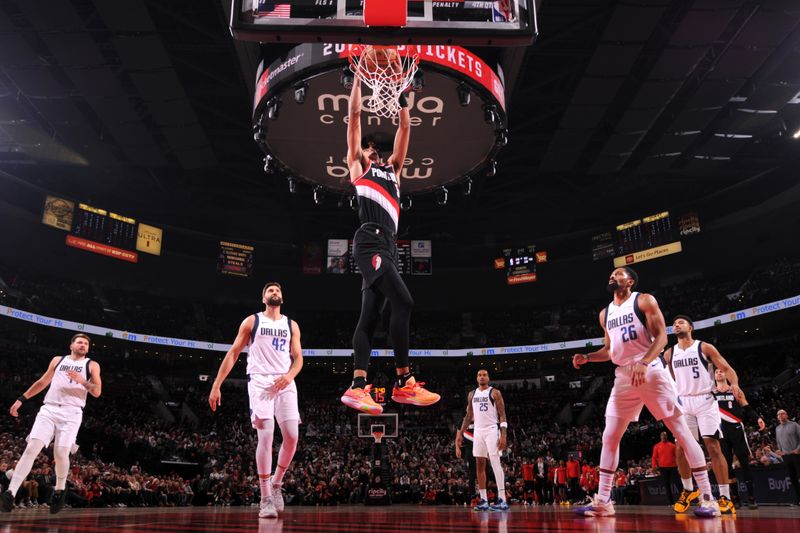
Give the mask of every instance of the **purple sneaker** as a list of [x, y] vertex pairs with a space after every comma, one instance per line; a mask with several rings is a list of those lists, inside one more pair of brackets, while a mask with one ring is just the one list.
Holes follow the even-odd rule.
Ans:
[[713, 498], [706, 494], [704, 494], [700, 504], [694, 511], [695, 516], [702, 518], [712, 518], [721, 516], [721, 513], [718, 502]]
[[591, 517], [596, 516], [613, 516], [615, 513], [614, 503], [610, 500], [604, 503], [600, 500], [598, 495], [595, 495], [592, 500], [588, 505], [577, 507], [573, 510], [574, 513], [581, 516], [587, 516]]

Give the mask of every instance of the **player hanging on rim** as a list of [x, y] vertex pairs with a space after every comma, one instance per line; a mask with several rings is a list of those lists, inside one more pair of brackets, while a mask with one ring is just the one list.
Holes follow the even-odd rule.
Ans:
[[369, 393], [371, 386], [367, 384], [367, 372], [371, 351], [372, 337], [382, 312], [390, 312], [389, 333], [394, 351], [397, 378], [394, 384], [392, 398], [395, 402], [426, 407], [439, 401], [440, 395], [428, 391], [411, 373], [409, 363], [409, 329], [413, 300], [397, 269], [396, 233], [398, 229], [400, 193], [399, 180], [409, 144], [410, 118], [405, 94], [400, 95], [401, 108], [392, 153], [384, 163], [378, 144], [362, 139], [360, 122], [362, 105], [361, 84], [359, 77], [355, 76], [350, 95], [347, 139], [348, 145], [347, 159], [351, 180], [358, 198], [360, 226], [355, 233], [353, 240], [353, 254], [363, 277], [361, 313], [353, 335], [354, 358], [353, 383], [340, 399], [345, 405], [370, 414], [380, 414], [384, 409], [372, 399]]
[[653, 295], [632, 291], [638, 284], [638, 274], [628, 267], [614, 269], [608, 280], [607, 289], [613, 296], [613, 301], [599, 313], [599, 320], [604, 333], [604, 347], [588, 354], [574, 354], [572, 364], [577, 370], [585, 363], [611, 361], [616, 365], [614, 384], [606, 408], [606, 425], [603, 433], [598, 492], [589, 505], [578, 507], [574, 512], [587, 516], [609, 516], [615, 514], [614, 505], [610, 498], [613, 477], [619, 461], [619, 448], [621, 440], [630, 422], [637, 420], [644, 404], [656, 419], [662, 420], [685, 450], [695, 479], [702, 495], [702, 501], [695, 514], [701, 517], [720, 516], [719, 506], [712, 494], [704, 454], [699, 444], [694, 440], [684, 417], [680, 411], [674, 385], [659, 356], [667, 341], [664, 318]]
[[[241, 324], [236, 338], [221, 364], [209, 395], [209, 405], [214, 412], [221, 403], [221, 385], [233, 368], [240, 354], [248, 344], [247, 368], [250, 415], [253, 428], [257, 430], [258, 442], [256, 450], [256, 459], [261, 495], [259, 518], [274, 518], [285, 507], [281, 489], [283, 478], [294, 456], [298, 443], [301, 418], [299, 414], [297, 388], [294, 380], [301, 370], [303, 365], [299, 325], [280, 312], [283, 302], [281, 286], [276, 282], [268, 282], [262, 292], [262, 300], [265, 306], [265, 311], [246, 317]], [[280, 428], [282, 440], [274, 475], [272, 471], [272, 447], [276, 420]]]
[[[505, 511], [509, 509], [506, 498], [504, 473], [500, 460], [500, 455], [507, 445], [507, 425], [504, 402], [500, 391], [489, 385], [489, 375], [487, 370], [481, 368], [477, 373], [478, 388], [469, 393], [466, 411], [461, 428], [457, 431], [455, 441], [456, 456], [460, 459], [463, 434], [474, 420], [473, 447], [473, 454], [476, 460], [476, 468], [480, 497], [478, 505], [474, 507], [474, 511]], [[486, 470], [487, 456], [492, 466], [498, 491], [497, 501], [493, 505], [488, 504]]]
[[737, 494], [737, 481], [734, 477], [733, 460], [733, 454], [736, 454], [748, 493], [748, 504], [750, 509], [757, 509], [758, 505], [755, 499], [752, 472], [750, 466], [750, 458], [752, 454], [746, 436], [743, 420], [747, 419], [751, 424], [756, 424], [761, 432], [767, 427], [763, 419], [748, 402], [743, 391], [736, 392], [723, 369], [717, 368], [714, 373], [716, 389], [713, 393], [718, 405], [722, 421], [722, 430], [724, 438], [721, 443], [722, 451], [728, 465], [728, 479], [734, 498]]
[[76, 440], [81, 423], [88, 393], [96, 398], [101, 395], [102, 387], [99, 364], [87, 357], [91, 342], [87, 335], [80, 333], [73, 336], [70, 343], [70, 354], [53, 358], [44, 374], [35, 382], [14, 402], [9, 411], [16, 418], [21, 404], [50, 386], [27, 439], [28, 443], [16, 465], [8, 489], [0, 495], [0, 507], [4, 513], [12, 511], [16, 494], [31, 469], [36, 458], [43, 448], [54, 442], [53, 453], [55, 465], [56, 482], [50, 505], [50, 513], [58, 513], [66, 503], [66, 482], [70, 466], [69, 454], [77, 449]]
[[[678, 339], [678, 343], [664, 352], [664, 360], [674, 378], [680, 406], [689, 427], [697, 441], [702, 438], [711, 459], [713, 469], [720, 491], [719, 507], [723, 514], [735, 513], [728, 484], [728, 470], [722, 450], [720, 440], [726, 437], [722, 430], [720, 412], [713, 394], [714, 380], [711, 375], [712, 365], [725, 371], [730, 377], [734, 393], [740, 393], [737, 374], [715, 347], [707, 343], [692, 338], [693, 322], [687, 315], [677, 315], [673, 323], [673, 331]], [[676, 458], [683, 487], [679, 500], [673, 505], [676, 512], [685, 512], [699, 495], [693, 488], [690, 469], [680, 443], [676, 444]]]

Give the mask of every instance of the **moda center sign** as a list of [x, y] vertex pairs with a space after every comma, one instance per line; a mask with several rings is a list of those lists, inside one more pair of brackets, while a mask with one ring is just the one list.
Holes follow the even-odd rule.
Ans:
[[[411, 124], [410, 145], [401, 178], [401, 191], [404, 195], [430, 191], [482, 171], [500, 148], [499, 136], [506, 130], [504, 83], [495, 70], [476, 54], [460, 47], [440, 45], [398, 46], [399, 55], [417, 55], [424, 80], [424, 88], [408, 95]], [[268, 64], [263, 60], [257, 72], [253, 119], [254, 129], [260, 129], [262, 146], [284, 172], [304, 181], [344, 192], [351, 187], [346, 163], [349, 90], [341, 83], [349, 56], [360, 52], [360, 46], [338, 44], [303, 44], [294, 48]], [[361, 119], [362, 135], [374, 138], [390, 152], [397, 126], [397, 118], [386, 119], [369, 113], [364, 104]], [[362, 85], [362, 95], [365, 101], [370, 96], [370, 89]]]

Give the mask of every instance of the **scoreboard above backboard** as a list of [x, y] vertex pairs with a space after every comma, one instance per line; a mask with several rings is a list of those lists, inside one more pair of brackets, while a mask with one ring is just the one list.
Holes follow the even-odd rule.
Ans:
[[415, 44], [443, 44], [477, 46], [529, 46], [538, 34], [534, 0], [507, 0], [489, 1], [467, 0], [436, 1], [428, 0], [407, 0], [407, 22], [405, 27], [366, 27], [363, 21], [364, 1], [383, 2], [388, 0], [287, 0], [276, 2], [266, 2], [262, 0], [232, 0], [230, 29], [236, 39], [270, 43], [361, 43], [386, 45]]
[[693, 211], [676, 216], [667, 211], [663, 211], [617, 225], [614, 232], [609, 231], [592, 237], [592, 256], [594, 260], [614, 257], [614, 263], [617, 267], [654, 259], [683, 251], [680, 238], [701, 232], [698, 214]]

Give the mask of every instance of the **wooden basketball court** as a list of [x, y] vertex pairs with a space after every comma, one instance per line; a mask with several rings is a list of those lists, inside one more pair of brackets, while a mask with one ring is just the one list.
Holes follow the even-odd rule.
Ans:
[[278, 519], [258, 519], [256, 507], [154, 508], [120, 509], [67, 509], [56, 515], [49, 514], [47, 510], [19, 510], [0, 516], [0, 532], [19, 533], [36, 532], [111, 533], [141, 532], [164, 533], [179, 532], [278, 533], [375, 532], [388, 533], [399, 532], [466, 533], [542, 532], [546, 531], [610, 533], [615, 532], [786, 533], [800, 532], [800, 507], [763, 507], [757, 511], [740, 510], [737, 516], [727, 516], [717, 519], [699, 519], [691, 515], [676, 515], [666, 507], [639, 506], [618, 508], [616, 516], [607, 518], [580, 518], [565, 508], [515, 506], [508, 513], [477, 513], [463, 507], [397, 505], [388, 507], [343, 506], [335, 507], [288, 507]]

